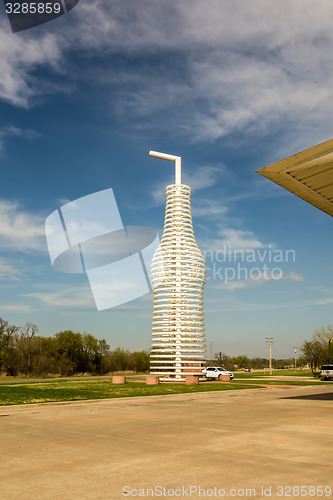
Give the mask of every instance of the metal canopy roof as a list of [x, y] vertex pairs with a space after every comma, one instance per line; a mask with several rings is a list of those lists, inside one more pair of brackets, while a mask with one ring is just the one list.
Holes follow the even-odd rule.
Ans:
[[316, 207], [330, 215], [333, 216], [333, 139], [330, 140], [270, 165], [257, 171], [260, 174], [286, 189]]

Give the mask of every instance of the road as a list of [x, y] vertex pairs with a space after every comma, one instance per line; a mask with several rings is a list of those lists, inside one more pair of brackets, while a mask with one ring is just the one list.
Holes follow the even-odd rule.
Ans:
[[0, 407], [1, 445], [1, 466], [0, 470], [1, 500], [101, 500], [139, 497], [154, 498], [205, 498], [221, 498], [223, 493], [225, 498], [294, 498], [298, 495], [285, 495], [290, 487], [303, 486], [303, 493], [315, 493], [302, 498], [320, 498], [321, 486], [332, 486], [333, 441], [332, 434], [333, 386], [325, 384], [319, 387], [267, 388], [242, 391], [229, 391], [61, 403], [53, 403]]

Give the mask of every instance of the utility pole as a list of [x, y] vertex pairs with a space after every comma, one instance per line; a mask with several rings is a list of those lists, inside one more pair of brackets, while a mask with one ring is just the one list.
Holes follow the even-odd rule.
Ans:
[[295, 372], [297, 368], [297, 349], [300, 347], [294, 346], [293, 347], [295, 355]]
[[271, 348], [271, 344], [274, 343], [274, 338], [268, 337], [266, 337], [266, 343], [269, 344], [269, 363], [270, 375], [272, 375], [272, 365]]

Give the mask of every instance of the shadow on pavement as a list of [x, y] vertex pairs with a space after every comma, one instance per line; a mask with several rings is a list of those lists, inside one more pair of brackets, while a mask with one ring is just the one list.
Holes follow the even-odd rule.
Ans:
[[293, 399], [320, 400], [326, 400], [324, 401], [332, 400], [333, 402], [333, 392], [330, 392], [328, 393], [314, 394], [298, 396], [284, 397], [280, 399]]

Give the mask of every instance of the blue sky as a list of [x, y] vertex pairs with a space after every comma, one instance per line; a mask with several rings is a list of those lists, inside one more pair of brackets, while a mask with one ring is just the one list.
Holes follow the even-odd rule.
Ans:
[[[208, 255], [208, 278], [205, 290], [205, 315], [208, 352], [224, 351], [228, 354], [267, 355], [266, 336], [274, 337], [273, 357], [289, 357], [319, 327], [332, 323], [333, 290], [332, 281], [332, 218], [258, 175], [255, 170], [331, 138], [333, 127], [333, 6], [329, 0], [272, 1], [176, 0], [170, 4], [157, 0], [128, 1], [82, 0], [70, 13], [40, 27], [13, 35], [1, 5], [0, 16], [0, 316], [19, 326], [28, 321], [38, 324], [41, 334], [49, 335], [66, 328], [89, 333], [108, 340], [111, 346], [139, 349], [150, 347], [152, 294], [118, 307], [97, 313], [86, 276], [54, 272], [48, 254], [44, 230], [45, 218], [64, 203], [112, 186], [125, 225], [146, 225], [161, 231], [164, 222], [164, 187], [174, 180], [170, 163], [147, 157], [150, 149], [182, 156], [183, 181], [191, 186], [194, 227], [199, 246]], [[254, 252], [256, 261], [244, 266], [258, 268], [260, 275], [244, 275], [225, 283], [225, 267], [237, 268], [239, 262], [216, 262], [225, 248]], [[267, 260], [268, 251], [294, 251], [295, 259], [273, 264]], [[281, 280], [262, 273], [262, 265], [281, 268]]]

